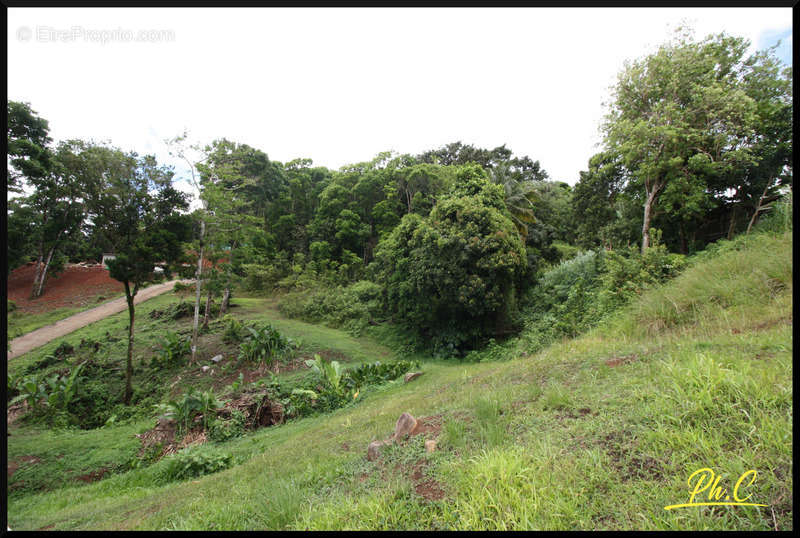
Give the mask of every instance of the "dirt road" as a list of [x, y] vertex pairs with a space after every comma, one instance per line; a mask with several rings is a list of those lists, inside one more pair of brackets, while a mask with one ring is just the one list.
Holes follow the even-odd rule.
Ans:
[[[127, 309], [126, 299], [123, 297], [69, 317], [16, 338], [11, 341], [11, 349], [8, 353], [8, 360], [12, 359], [41, 346], [55, 339], [66, 335], [78, 329], [111, 315]], [[175, 280], [145, 288], [139, 291], [134, 299], [134, 305], [171, 290], [177, 282], [188, 283], [192, 280]]]

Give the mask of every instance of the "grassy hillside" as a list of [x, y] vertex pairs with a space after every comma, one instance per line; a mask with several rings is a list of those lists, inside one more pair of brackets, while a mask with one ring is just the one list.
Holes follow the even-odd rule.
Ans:
[[[759, 235], [741, 239], [698, 259], [678, 278], [649, 292], [586, 335], [560, 342], [532, 355], [526, 352], [524, 335], [509, 347], [515, 358], [491, 362], [426, 361], [423, 376], [410, 383], [391, 382], [351, 407], [257, 431], [231, 441], [204, 445], [207, 453], [231, 453], [236, 464], [232, 468], [196, 479], [165, 483], [158, 478], [165, 462], [116, 474], [95, 483], [9, 497], [8, 516], [11, 529], [690, 529], [785, 530], [792, 527], [792, 235]], [[292, 337], [303, 336], [322, 348], [336, 348], [356, 360], [391, 358], [391, 351], [364, 338], [356, 340], [336, 330], [281, 319], [268, 301], [251, 299], [243, 303], [250, 316], [268, 319]], [[31, 426], [13, 427], [9, 439], [9, 462], [33, 456], [42, 461], [22, 464], [17, 474], [54, 460], [79, 459], [74, 434], [42, 432]], [[700, 468], [712, 468], [729, 494], [742, 472], [757, 470], [756, 480], [738, 493], [763, 506], [697, 506], [665, 510], [664, 506], [689, 502], [688, 476]], [[387, 449], [376, 463], [365, 461], [367, 444], [389, 436], [400, 413], [427, 418], [428, 433]], [[82, 432], [89, 446], [130, 451], [131, 435], [153, 425], [151, 421]], [[439, 439], [436, 451], [426, 453], [423, 439]], [[695, 501], [708, 501], [706, 490]]]

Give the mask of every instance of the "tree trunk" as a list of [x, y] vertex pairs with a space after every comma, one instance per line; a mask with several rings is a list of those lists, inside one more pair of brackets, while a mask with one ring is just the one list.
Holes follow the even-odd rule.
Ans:
[[126, 384], [124, 398], [125, 405], [130, 405], [132, 394], [132, 377], [133, 371], [132, 362], [134, 339], [134, 329], [135, 313], [133, 300], [135, 292], [133, 296], [130, 291], [130, 286], [127, 280], [124, 282], [125, 287], [126, 299], [128, 305], [129, 319], [129, 330], [126, 375]]
[[36, 297], [40, 297], [42, 295], [44, 286], [46, 280], [47, 272], [53, 256], [55, 250], [55, 246], [50, 250], [39, 280], [39, 284], [38, 288], [36, 292]]
[[685, 226], [682, 220], [679, 227], [679, 233], [681, 249], [681, 254], [686, 255], [688, 252], [686, 236], [685, 230]]
[[736, 206], [734, 205], [731, 212], [731, 217], [728, 231], [727, 236], [727, 240], [732, 240], [735, 228], [735, 226]]
[[224, 315], [227, 311], [228, 306], [230, 297], [230, 287], [228, 284], [224, 290], [222, 300], [220, 307], [220, 316]]
[[746, 232], [746, 234], [749, 234], [751, 229], [755, 222], [759, 213], [763, 210], [762, 203], [769, 189], [770, 184], [769, 181], [758, 201], [757, 205], [753, 214], [749, 222]]
[[36, 293], [38, 289], [42, 271], [44, 254], [42, 246], [39, 250], [39, 255], [37, 259], [33, 285], [31, 292], [31, 300], [37, 297]]
[[649, 234], [652, 212], [652, 208], [655, 200], [656, 190], [654, 188], [647, 196], [644, 207], [642, 235], [642, 243], [641, 252], [644, 253], [649, 246]]
[[227, 312], [231, 293], [230, 273], [230, 269], [233, 259], [233, 253], [238, 241], [234, 240], [231, 245], [231, 248], [228, 254], [228, 262], [226, 272], [226, 280], [225, 287], [223, 291], [223, 297], [221, 302], [219, 315], [222, 316]]
[[209, 288], [207, 295], [205, 306], [204, 318], [202, 328], [204, 331], [208, 329], [208, 325], [210, 316], [210, 312], [212, 299], [212, 292]]
[[204, 247], [203, 242], [205, 231], [205, 224], [204, 220], [201, 220], [200, 245], [200, 250], [198, 260], [198, 266], [196, 274], [196, 296], [194, 314], [192, 339], [190, 364], [194, 364], [196, 359], [197, 340], [198, 336], [199, 313], [199, 309], [201, 294], [201, 287], [202, 267]]

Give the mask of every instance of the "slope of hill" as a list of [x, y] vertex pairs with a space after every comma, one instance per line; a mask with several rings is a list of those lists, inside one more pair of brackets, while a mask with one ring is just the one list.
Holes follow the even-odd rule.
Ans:
[[[678, 278], [649, 292], [586, 335], [552, 345], [539, 353], [500, 362], [427, 361], [424, 375], [410, 383], [392, 383], [355, 406], [261, 430], [229, 442], [207, 445], [207, 454], [233, 456], [235, 467], [189, 481], [165, 483], [159, 479], [163, 463], [115, 475], [94, 484], [10, 499], [8, 513], [11, 528], [108, 529], [691, 529], [783, 530], [792, 529], [792, 234], [758, 235], [737, 239], [713, 255], [702, 255]], [[426, 434], [386, 448], [375, 463], [364, 459], [369, 442], [388, 437], [402, 412], [425, 418]], [[693, 506], [664, 509], [673, 504], [746, 500], [759, 506]], [[716, 498], [710, 481], [692, 499], [691, 492], [711, 472], [720, 477]], [[424, 438], [437, 439], [436, 451], [426, 452]], [[131, 435], [132, 425], [117, 426], [121, 434]]]

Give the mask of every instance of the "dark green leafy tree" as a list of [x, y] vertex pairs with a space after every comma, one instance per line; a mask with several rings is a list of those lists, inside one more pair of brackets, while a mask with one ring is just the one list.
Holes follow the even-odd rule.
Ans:
[[49, 135], [49, 126], [48, 121], [41, 117], [31, 108], [29, 103], [24, 103], [13, 101], [8, 101], [7, 108], [7, 152], [9, 168], [7, 178], [7, 187], [10, 192], [22, 192], [23, 182], [30, 182], [34, 183], [39, 179], [47, 177], [50, 173], [52, 168], [52, 152], [48, 149], [52, 140]]
[[501, 333], [508, 327], [515, 308], [519, 279], [525, 269], [526, 262], [523, 244], [505, 208], [503, 188], [489, 182], [484, 171], [478, 165], [468, 165], [459, 172], [457, 185], [452, 194], [439, 201], [427, 219], [413, 213], [405, 215], [399, 225], [378, 245], [375, 268], [377, 280], [385, 285], [387, 307], [398, 319], [419, 331], [422, 336], [435, 339], [440, 350], [454, 352], [484, 335]]
[[139, 157], [136, 153], [125, 154], [118, 150], [108, 150], [112, 153], [107, 157], [116, 164], [103, 177], [100, 196], [93, 201], [98, 220], [94, 225], [102, 225], [114, 247], [116, 259], [108, 262], [110, 276], [123, 283], [128, 306], [129, 320], [128, 346], [124, 403], [130, 404], [133, 391], [132, 383], [135, 311], [134, 299], [141, 286], [153, 279], [155, 265], [159, 262], [166, 262], [165, 273], [169, 275], [175, 264], [183, 259], [182, 243], [189, 239], [191, 226], [188, 216], [180, 214], [176, 210], [186, 209], [188, 204], [184, 196], [172, 187], [172, 170], [157, 164], [153, 156]]
[[742, 89], [743, 57], [748, 45], [746, 40], [722, 35], [710, 37], [701, 42], [694, 42], [685, 30], [681, 30], [673, 41], [660, 47], [654, 54], [627, 64], [619, 75], [604, 128], [607, 147], [619, 154], [625, 167], [630, 171], [630, 183], [643, 193], [642, 251], [648, 247], [651, 222], [658, 203], [678, 218], [689, 220], [708, 209], [711, 197], [709, 185], [713, 178], [730, 176], [737, 168], [752, 165], [756, 160], [750, 144], [756, 137], [757, 110], [755, 101]]

